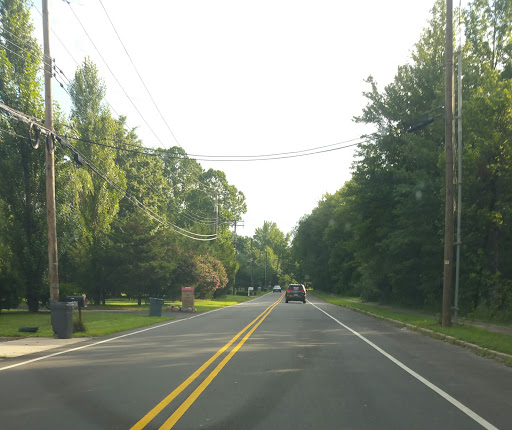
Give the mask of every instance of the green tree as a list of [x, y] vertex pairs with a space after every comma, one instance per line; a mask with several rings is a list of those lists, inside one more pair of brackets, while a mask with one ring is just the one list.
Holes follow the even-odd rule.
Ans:
[[[15, 279], [17, 284], [23, 285], [23, 292], [16, 291], [16, 296], [23, 294], [26, 298], [30, 311], [34, 312], [38, 310], [39, 302], [48, 293], [45, 289], [45, 273], [47, 265], [46, 221], [45, 202], [44, 149], [34, 150], [27, 140], [29, 125], [20, 121], [2, 116], [0, 120], [1, 133], [0, 138], [0, 197], [4, 203], [4, 215], [6, 220], [0, 241], [4, 243], [1, 273], [6, 274], [3, 282], [12, 282], [5, 279]], [[42, 90], [38, 72], [42, 63], [42, 54], [33, 33], [29, 10], [25, 2], [17, 0], [0, 0], [0, 101], [11, 107], [30, 115], [41, 118], [43, 110], [43, 101], [40, 95]], [[22, 45], [23, 49], [19, 50], [18, 45]]]
[[111, 224], [112, 230], [108, 236], [108, 255], [114, 260], [109, 266], [113, 268], [108, 284], [112, 294], [124, 292], [133, 297], [137, 297], [140, 305], [143, 298], [150, 296], [160, 296], [166, 291], [168, 282], [161, 271], [171, 271], [173, 261], [167, 261], [168, 253], [157, 251], [155, 247], [156, 240], [165, 228], [154, 219], [156, 215], [161, 219], [166, 220], [166, 210], [171, 189], [164, 176], [164, 165], [161, 157], [148, 155], [145, 151], [134, 130], [125, 131], [125, 118], [121, 118], [117, 127], [116, 140], [116, 147], [126, 149], [119, 150], [116, 156], [116, 163], [126, 176], [126, 193], [131, 199], [125, 198], [120, 201], [118, 213]]
[[294, 234], [292, 242], [292, 252], [300, 267], [300, 277], [302, 282], [307, 282], [317, 289], [327, 291], [332, 291], [332, 279], [329, 270], [329, 249], [324, 237], [325, 231], [332, 219], [332, 196], [326, 194], [319, 203], [318, 207], [313, 210], [311, 214], [303, 217], [299, 222]]
[[[444, 71], [438, 67], [444, 60], [444, 3], [439, 1], [434, 4], [432, 18], [412, 53], [412, 63], [399, 67], [393, 82], [380, 91], [372, 78], [367, 79], [371, 89], [365, 94], [368, 104], [357, 121], [374, 125], [378, 132], [360, 145], [351, 180], [333, 196], [327, 196], [311, 214], [299, 223], [293, 243], [302, 271], [311, 274], [315, 287], [346, 292], [359, 292], [363, 298], [383, 300], [406, 305], [439, 307], [440, 299], [440, 282], [442, 275], [444, 170], [443, 123], [435, 119], [443, 114], [436, 109], [443, 104]], [[461, 273], [461, 308], [466, 311], [482, 308], [508, 319], [512, 313], [512, 274], [507, 263], [511, 256], [510, 212], [511, 202], [510, 152], [511, 96], [510, 64], [511, 2], [507, 0], [476, 0], [464, 12], [466, 43], [464, 47], [463, 116], [465, 124], [463, 162], [464, 178], [463, 209], [463, 241]], [[406, 133], [409, 127], [433, 117], [433, 123], [412, 133]]]
[[[102, 258], [108, 245], [108, 235], [112, 222], [118, 211], [121, 193], [114, 189], [97, 173], [83, 169], [75, 184], [79, 225], [76, 232], [77, 236], [76, 246], [71, 250], [70, 260], [74, 262], [79, 281], [97, 303], [104, 302], [106, 297], [106, 278], [109, 268], [104, 266]], [[102, 174], [117, 184], [123, 190], [126, 186], [125, 175], [116, 163], [116, 153], [114, 149], [93, 144], [93, 142], [112, 141], [118, 135], [121, 124], [113, 119], [109, 110], [103, 103], [106, 87], [99, 77], [95, 65], [87, 58], [77, 71], [69, 89], [73, 105], [71, 116], [72, 127], [78, 135], [76, 146], [85, 157], [93, 163]]]
[[462, 253], [464, 257], [461, 269], [461, 302], [465, 310], [484, 308], [489, 310], [489, 315], [510, 319], [512, 315], [512, 272], [509, 267], [511, 240], [510, 210], [511, 204], [510, 149], [511, 115], [512, 99], [511, 95], [512, 75], [511, 58], [512, 2], [504, 0], [489, 1], [479, 0], [471, 3], [465, 16], [466, 36], [463, 89], [464, 103], [464, 155], [463, 165], [464, 189], [462, 206], [464, 215], [463, 230], [464, 236]]

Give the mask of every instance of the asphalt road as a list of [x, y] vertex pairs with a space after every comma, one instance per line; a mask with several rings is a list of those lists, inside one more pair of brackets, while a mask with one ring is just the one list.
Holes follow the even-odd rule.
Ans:
[[331, 305], [313, 297], [307, 303], [278, 301], [280, 295], [271, 293], [250, 302], [132, 332], [75, 345], [71, 349], [3, 361], [0, 365], [0, 427], [7, 429], [295, 429], [512, 429], [512, 369], [464, 350], [349, 310]]

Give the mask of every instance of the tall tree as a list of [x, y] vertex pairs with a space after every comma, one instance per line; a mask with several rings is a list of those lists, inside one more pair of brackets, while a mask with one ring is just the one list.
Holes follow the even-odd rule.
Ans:
[[488, 308], [491, 315], [512, 315], [512, 272], [509, 267], [512, 234], [510, 221], [511, 194], [511, 157], [510, 146], [512, 99], [511, 95], [512, 77], [512, 2], [508, 0], [478, 0], [471, 3], [465, 17], [466, 38], [463, 88], [464, 102], [464, 185], [463, 201], [464, 219], [463, 264], [461, 268], [461, 299], [465, 309]]
[[[38, 311], [39, 302], [45, 295], [45, 282], [44, 275], [47, 265], [47, 253], [45, 203], [44, 150], [34, 150], [27, 140], [29, 125], [2, 115], [0, 122], [2, 130], [0, 138], [0, 196], [4, 203], [5, 214], [9, 227], [3, 230], [1, 241], [5, 244], [4, 252], [8, 253], [4, 263], [24, 287], [24, 292], [30, 311]], [[42, 90], [39, 72], [42, 62], [42, 54], [33, 33], [29, 10], [25, 1], [17, 0], [0, 0], [0, 101], [20, 111], [38, 118], [43, 116], [43, 101], [40, 95]]]
[[[77, 188], [80, 228], [77, 232], [78, 240], [73, 253], [74, 261], [82, 263], [75, 268], [80, 269], [80, 280], [96, 303], [105, 302], [105, 279], [109, 268], [104, 266], [104, 256], [111, 224], [118, 211], [121, 193], [113, 188], [98, 174], [92, 171], [83, 171], [80, 176]], [[95, 66], [89, 59], [85, 59], [81, 67], [77, 70], [69, 89], [73, 105], [71, 116], [72, 127], [78, 135], [76, 146], [104, 175], [114, 182], [123, 190], [126, 185], [125, 175], [116, 163], [116, 150], [94, 144], [114, 140], [121, 125], [113, 119], [109, 110], [103, 103], [106, 88], [99, 76]]]

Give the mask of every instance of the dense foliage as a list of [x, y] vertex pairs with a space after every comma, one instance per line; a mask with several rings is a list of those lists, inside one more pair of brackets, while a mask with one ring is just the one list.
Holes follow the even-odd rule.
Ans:
[[[125, 295], [138, 298], [139, 303], [151, 296], [179, 299], [181, 287], [195, 286], [200, 297], [226, 293], [237, 269], [230, 225], [246, 211], [245, 196], [228, 182], [224, 172], [212, 169], [205, 170], [180, 147], [154, 151], [145, 149], [135, 131], [127, 129], [124, 117], [115, 119], [105, 101], [106, 87], [94, 64], [87, 57], [76, 71], [68, 89], [73, 105], [68, 119], [56, 109], [55, 130], [65, 141], [55, 151], [56, 192], [60, 290], [60, 296], [85, 293], [94, 303], [104, 303], [107, 297]], [[44, 145], [32, 149], [27, 139], [29, 124], [2, 111], [0, 118], [0, 309], [16, 307], [24, 298], [32, 312], [48, 300], [45, 171]], [[43, 118], [42, 53], [34, 37], [27, 1], [22, 0], [0, 0], [0, 102], [35, 118]], [[218, 221], [217, 238], [213, 241], [195, 241], [189, 237], [203, 238], [214, 233]], [[219, 207], [217, 220], [214, 211], [215, 201]], [[80, 163], [75, 162], [78, 153]]]
[[[310, 214], [299, 221], [292, 240], [272, 222], [264, 222], [252, 238], [234, 235], [232, 226], [246, 210], [244, 195], [229, 183], [223, 171], [204, 168], [180, 147], [151, 151], [146, 149], [134, 130], [127, 129], [125, 117], [114, 118], [104, 99], [106, 88], [95, 66], [88, 58], [78, 67], [68, 88], [73, 106], [68, 116], [55, 107], [55, 130], [72, 144], [56, 146], [55, 159], [60, 295], [86, 293], [96, 304], [123, 293], [141, 302], [151, 296], [179, 299], [181, 287], [196, 286], [198, 295], [205, 298], [223, 294], [233, 289], [303, 282], [321, 290], [358, 295], [365, 299], [440, 310], [443, 269], [444, 197], [444, 44], [444, 2], [434, 3], [432, 17], [412, 53], [412, 62], [398, 67], [394, 81], [381, 90], [371, 75], [368, 79], [367, 105], [356, 121], [374, 126], [377, 132], [360, 143], [351, 179], [333, 195], [327, 195]], [[463, 37], [463, 153], [462, 250], [460, 289], [460, 306], [464, 312], [485, 312], [490, 317], [512, 319], [512, 225], [512, 190], [510, 138], [512, 130], [512, 0], [475, 0], [459, 13]], [[35, 150], [28, 142], [29, 125], [3, 112], [0, 116], [0, 309], [16, 307], [23, 298], [32, 312], [48, 300], [44, 144]], [[43, 116], [41, 49], [34, 38], [27, 1], [21, 0], [0, 0], [0, 101], [37, 119]], [[215, 241], [195, 241], [182, 232], [210, 235], [215, 231], [214, 204], [220, 208]], [[429, 118], [434, 122], [409, 134], [405, 131]], [[78, 153], [87, 161], [84, 165], [74, 162]]]
[[253, 237], [238, 237], [236, 244], [237, 254], [237, 263], [238, 269], [236, 277], [236, 286], [252, 287], [256, 289], [268, 290], [269, 286], [280, 285], [284, 286], [290, 283], [297, 282], [297, 277], [300, 277], [299, 269], [292, 257], [290, 245], [290, 235], [282, 232], [274, 222], [264, 221], [263, 226], [256, 229]]
[[[413, 51], [411, 64], [400, 66], [393, 82], [380, 91], [375, 81], [369, 77], [368, 104], [356, 121], [374, 125], [378, 132], [359, 145], [358, 156], [354, 163], [352, 179], [333, 195], [326, 195], [315, 210], [299, 222], [293, 242], [294, 253], [305, 275], [309, 275], [315, 287], [323, 290], [358, 295], [365, 299], [440, 310], [441, 288], [443, 272], [444, 208], [444, 123], [442, 118], [444, 101], [444, 43], [445, 15], [444, 2], [437, 1], [433, 7], [432, 18]], [[488, 316], [504, 319], [512, 319], [512, 271], [510, 266], [512, 247], [512, 190], [510, 137], [512, 130], [512, 5], [510, 0], [474, 0], [461, 14], [464, 35], [462, 84], [464, 137], [463, 149], [462, 238], [459, 306], [466, 312], [486, 312]], [[429, 118], [435, 119], [432, 124], [411, 133], [405, 131]]]

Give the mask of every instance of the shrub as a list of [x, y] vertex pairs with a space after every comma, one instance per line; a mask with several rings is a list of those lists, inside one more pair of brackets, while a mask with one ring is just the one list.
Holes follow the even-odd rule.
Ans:
[[197, 298], [204, 299], [212, 298], [215, 291], [225, 288], [228, 282], [227, 275], [224, 267], [220, 261], [208, 254], [196, 256], [198, 280], [195, 290], [195, 294]]

